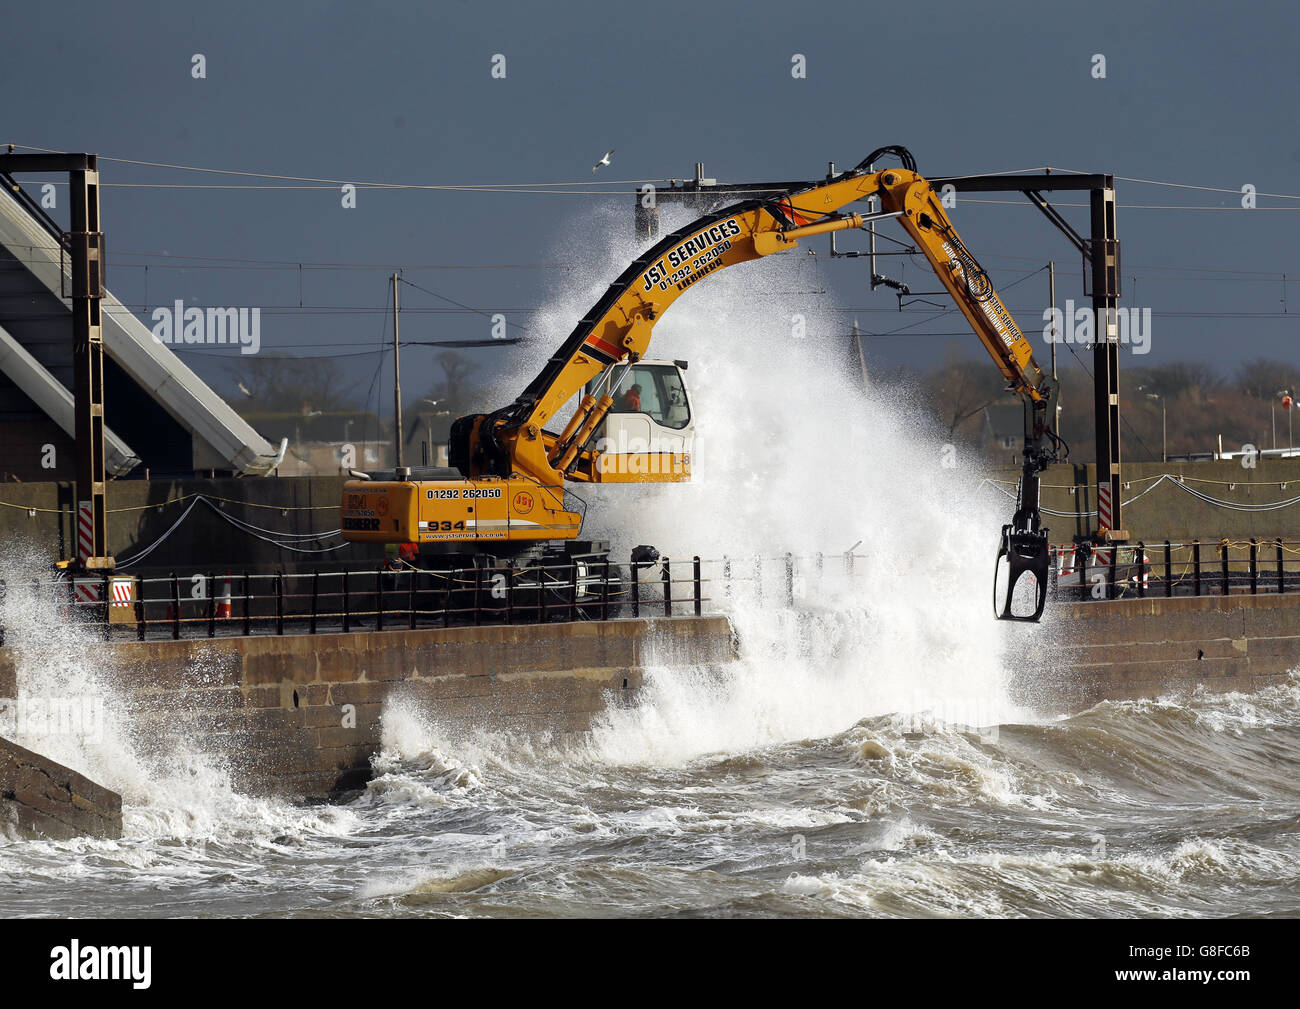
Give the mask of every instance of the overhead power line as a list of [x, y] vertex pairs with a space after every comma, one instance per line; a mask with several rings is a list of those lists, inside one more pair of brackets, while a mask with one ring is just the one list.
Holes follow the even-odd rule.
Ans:
[[[431, 191], [551, 193], [567, 195], [603, 195], [617, 191], [610, 187], [670, 183], [682, 180], [664, 179], [581, 179], [563, 182], [489, 183], [442, 184], [377, 182], [290, 175], [237, 169], [225, 169], [104, 156], [98, 156], [101, 161], [151, 168], [314, 185], [308, 186], [204, 186], [184, 184], [124, 183], [104, 183], [102, 185], [143, 188], [266, 188], [278, 190], [288, 188], [326, 188], [350, 185], [366, 189], [423, 190]], [[1113, 175], [1117, 181], [1203, 192], [1242, 195], [1241, 188], [1218, 187]], [[1137, 205], [1120, 204], [1125, 209], [1201, 210], [1238, 208]], [[1300, 195], [1256, 191], [1255, 197], [1300, 201]], [[54, 149], [16, 144], [12, 144], [15, 149], [47, 153], [57, 153]], [[1092, 173], [1040, 165], [1045, 170], [1079, 175]], [[984, 173], [988, 175], [1022, 174], [1030, 169]], [[1012, 203], [1016, 201], [965, 200], [977, 203]], [[1087, 206], [1080, 204], [1056, 204], [1060, 206]]]

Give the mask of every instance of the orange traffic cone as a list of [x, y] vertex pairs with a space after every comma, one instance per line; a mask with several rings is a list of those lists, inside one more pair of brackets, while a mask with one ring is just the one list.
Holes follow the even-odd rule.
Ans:
[[216, 613], [216, 617], [220, 619], [230, 619], [232, 615], [231, 586], [229, 573], [227, 573], [222, 593], [217, 602]]

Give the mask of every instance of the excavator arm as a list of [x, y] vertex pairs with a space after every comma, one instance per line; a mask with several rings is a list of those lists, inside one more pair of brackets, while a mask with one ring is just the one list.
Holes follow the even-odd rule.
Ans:
[[[1033, 358], [1032, 348], [977, 261], [965, 247], [946, 214], [938, 193], [913, 170], [889, 170], [878, 173], [883, 207], [901, 211], [899, 220], [1024, 405], [1024, 444], [1016, 510], [1011, 523], [1003, 527], [1001, 543], [995, 565], [994, 607], [999, 619], [1037, 622], [1045, 606], [1050, 558], [1046, 529], [1041, 528], [1039, 504], [1039, 474], [1064, 456], [1064, 445], [1052, 427], [1058, 390], [1057, 381], [1044, 373]], [[1032, 577], [1022, 583], [1025, 573]]]

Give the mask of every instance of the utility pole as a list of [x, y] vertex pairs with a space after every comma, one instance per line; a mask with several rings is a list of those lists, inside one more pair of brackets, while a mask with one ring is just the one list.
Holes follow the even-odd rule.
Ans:
[[1051, 311], [1052, 327], [1051, 352], [1051, 376], [1054, 381], [1058, 378], [1057, 367], [1057, 351], [1056, 347], [1059, 337], [1056, 326], [1055, 280], [1054, 273], [1054, 261], [1049, 261], [1049, 306]]
[[[1167, 451], [1167, 417], [1166, 400], [1165, 395], [1151, 392], [1146, 392], [1146, 398], [1151, 399], [1158, 400], [1161, 406], [1162, 418], [1162, 462], [1168, 462]], [[1144, 391], [1150, 387], [1142, 385], [1137, 387], [1139, 391]]]
[[1167, 414], [1165, 397], [1161, 395], [1162, 423], [1162, 462], [1167, 462]]
[[403, 467], [402, 437], [403, 427], [400, 376], [399, 309], [399, 274], [395, 273], [391, 276], [394, 309], [393, 322], [394, 371], [395, 451], [395, 469], [400, 471]]

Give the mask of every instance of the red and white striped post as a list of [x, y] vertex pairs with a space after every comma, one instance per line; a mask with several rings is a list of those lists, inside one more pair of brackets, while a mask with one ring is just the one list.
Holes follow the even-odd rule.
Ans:
[[[89, 501], [79, 501], [77, 512], [77, 530], [76, 545], [78, 566], [81, 570], [85, 570], [87, 558], [94, 556], [94, 523], [93, 503]], [[93, 603], [98, 601], [99, 587], [97, 579], [74, 577], [75, 598], [78, 603]]]
[[[1110, 483], [1099, 481], [1097, 490], [1098, 514], [1098, 533], [1103, 536], [1113, 528], [1113, 513]], [[1097, 563], [1108, 565], [1110, 561], [1109, 551], [1096, 550]]]

